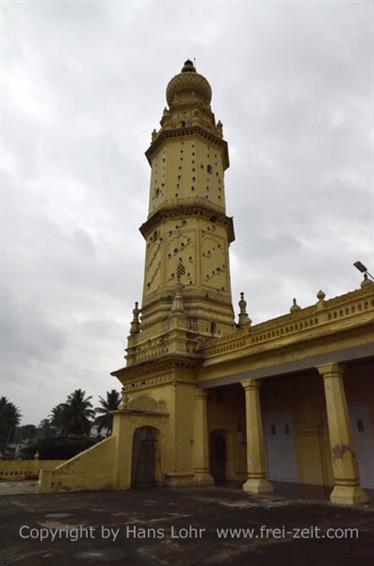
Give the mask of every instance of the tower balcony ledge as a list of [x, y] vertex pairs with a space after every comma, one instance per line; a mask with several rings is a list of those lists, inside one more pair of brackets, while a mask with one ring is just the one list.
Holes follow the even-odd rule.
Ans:
[[204, 216], [208, 219], [222, 222], [226, 226], [228, 242], [231, 243], [235, 240], [235, 236], [233, 222], [233, 218], [227, 216], [220, 210], [209, 203], [209, 205], [207, 205], [196, 203], [196, 199], [193, 200], [195, 201], [190, 204], [183, 204], [171, 206], [165, 206], [159, 209], [150, 216], [145, 223], [141, 224], [140, 231], [145, 239], [152, 231], [163, 219], [168, 218], [191, 216], [195, 215]]

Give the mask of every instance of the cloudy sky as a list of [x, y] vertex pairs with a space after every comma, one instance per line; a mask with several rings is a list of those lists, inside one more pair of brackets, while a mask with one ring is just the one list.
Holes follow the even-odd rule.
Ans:
[[24, 423], [37, 423], [79, 386], [95, 397], [119, 384], [108, 373], [121, 366], [133, 302], [141, 297], [145, 245], [137, 227], [146, 219], [150, 170], [144, 154], [165, 105], [165, 88], [171, 77], [179, 71], [185, 59], [195, 57], [198, 71], [207, 77], [213, 89], [213, 110], [223, 123], [232, 162], [226, 176], [227, 213], [235, 220], [236, 241], [231, 247], [231, 274], [235, 310], [240, 290], [246, 291], [250, 315], [255, 323], [287, 312], [295, 296], [302, 307], [313, 304], [320, 288], [329, 298], [359, 287], [361, 278], [351, 264], [359, 258], [374, 272], [374, 207], [372, 162], [373, 114], [373, 3], [356, 1], [161, 2], [95, 1], [23, 1], [2, 2], [3, 127], [2, 172], [3, 205], [2, 284], [2, 371], [0, 391], [21, 408]]

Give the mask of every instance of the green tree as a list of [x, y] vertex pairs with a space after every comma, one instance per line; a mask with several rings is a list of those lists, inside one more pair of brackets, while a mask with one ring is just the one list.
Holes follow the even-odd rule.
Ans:
[[52, 419], [45, 418], [40, 422], [37, 428], [37, 437], [41, 439], [44, 438], [53, 436], [56, 432], [56, 428], [52, 425], [51, 420]]
[[100, 407], [96, 407], [95, 412], [100, 415], [95, 418], [95, 423], [97, 427], [99, 435], [104, 428], [108, 437], [112, 431], [113, 417], [110, 411], [118, 410], [121, 400], [121, 395], [117, 390], [113, 389], [106, 392], [106, 399], [100, 396], [99, 399]]
[[9, 442], [13, 441], [16, 429], [19, 424], [21, 420], [21, 414], [18, 408], [3, 395], [0, 399], [0, 452], [4, 453]]
[[58, 435], [62, 434], [66, 427], [67, 416], [66, 413], [66, 403], [61, 403], [53, 408], [50, 415], [49, 420], [50, 425], [52, 434], [54, 431]]
[[17, 427], [15, 438], [16, 443], [17, 442], [21, 442], [33, 440], [36, 437], [37, 433], [37, 428], [35, 425], [31, 424], [21, 426]]
[[56, 417], [58, 425], [62, 434], [73, 435], [88, 435], [90, 431], [94, 414], [91, 401], [92, 396], [86, 397], [86, 393], [79, 388], [69, 395], [66, 402], [58, 406], [61, 409], [58, 409]]

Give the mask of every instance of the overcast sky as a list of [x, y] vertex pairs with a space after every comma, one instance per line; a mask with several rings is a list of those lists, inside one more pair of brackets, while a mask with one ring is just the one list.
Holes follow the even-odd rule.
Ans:
[[223, 124], [232, 163], [226, 175], [227, 215], [234, 216], [236, 240], [230, 248], [233, 297], [235, 312], [240, 290], [246, 292], [250, 317], [257, 323], [288, 312], [294, 296], [302, 307], [315, 303], [319, 288], [330, 298], [359, 287], [361, 276], [351, 265], [358, 258], [374, 271], [374, 207], [372, 162], [373, 116], [373, 3], [357, 1], [157, 2], [32, 0], [2, 2], [4, 84], [2, 174], [4, 227], [1, 332], [3, 339], [1, 395], [6, 395], [23, 413], [23, 423], [37, 423], [72, 391], [80, 387], [95, 398], [120, 384], [108, 374], [122, 365], [133, 302], [141, 298], [145, 243], [137, 228], [146, 220], [150, 172], [144, 153], [165, 106], [165, 89], [170, 78], [179, 72], [185, 59], [195, 57], [197, 68], [209, 81], [213, 90], [212, 109]]

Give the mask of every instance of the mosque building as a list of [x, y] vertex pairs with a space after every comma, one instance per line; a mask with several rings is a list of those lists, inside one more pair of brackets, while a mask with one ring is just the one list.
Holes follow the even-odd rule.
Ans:
[[113, 433], [110, 437], [52, 470], [41, 470], [40, 492], [97, 489], [119, 489], [148, 485], [179, 486], [240, 485], [249, 495], [270, 492], [281, 482], [329, 487], [331, 503], [352, 505], [367, 502], [366, 489], [374, 488], [374, 286], [366, 273], [359, 289], [328, 300], [323, 291], [318, 291], [315, 304], [301, 309], [294, 300], [288, 314], [254, 325], [250, 320], [244, 295], [240, 296], [238, 321], [232, 305], [229, 248], [235, 238], [233, 219], [226, 214], [224, 173], [229, 166], [228, 143], [224, 140], [222, 123], [216, 119], [211, 107], [212, 90], [206, 78], [197, 72], [193, 63], [187, 59], [180, 73], [171, 79], [166, 90], [167, 107], [163, 111], [159, 130], [154, 130], [146, 156], [151, 168], [148, 216], [139, 229], [146, 243], [144, 282], [141, 306], [135, 303], [126, 352], [126, 366], [111, 373], [122, 383], [123, 398], [120, 409], [114, 413]]

